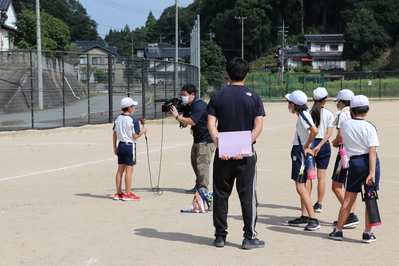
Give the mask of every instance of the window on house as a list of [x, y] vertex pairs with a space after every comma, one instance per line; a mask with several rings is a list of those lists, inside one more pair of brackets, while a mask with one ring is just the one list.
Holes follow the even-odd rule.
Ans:
[[[104, 63], [104, 65], [108, 65], [109, 59], [108, 61], [108, 57], [104, 57], [103, 59]], [[112, 56], [111, 60], [111, 64], [114, 64], [114, 59]]]
[[338, 51], [338, 45], [334, 44], [335, 45], [330, 45], [330, 50], [333, 51]]
[[316, 51], [325, 51], [325, 45], [323, 44], [317, 44], [316, 47]]
[[79, 80], [82, 81], [86, 81], [87, 77], [87, 74], [85, 73], [79, 73]]
[[100, 65], [101, 63], [101, 58], [99, 57], [93, 57], [92, 60], [92, 64], [95, 65]]
[[79, 59], [79, 63], [82, 64], [87, 64], [87, 57], [80, 57]]

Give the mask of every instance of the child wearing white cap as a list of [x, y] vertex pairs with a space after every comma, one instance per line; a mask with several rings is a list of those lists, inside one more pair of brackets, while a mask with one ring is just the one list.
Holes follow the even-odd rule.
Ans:
[[[332, 142], [333, 147], [338, 148], [345, 150], [345, 146], [342, 140], [342, 136], [340, 132], [341, 124], [346, 120], [351, 118], [350, 107], [350, 100], [354, 97], [354, 93], [348, 89], [344, 89], [339, 91], [334, 101], [338, 109], [337, 117], [334, 122], [337, 132], [335, 139]], [[344, 169], [341, 160], [341, 156], [338, 151], [337, 155], [332, 176], [332, 190], [341, 204], [342, 205], [344, 198], [344, 186], [346, 182], [347, 176], [347, 169]], [[354, 205], [344, 225], [344, 228], [355, 228], [359, 221], [358, 217], [354, 213], [355, 209], [355, 205]], [[334, 225], [337, 225], [337, 221], [334, 221]]]
[[[369, 101], [367, 97], [363, 95], [357, 95], [352, 98], [350, 104], [351, 111], [353, 115], [352, 119], [345, 120], [342, 124], [341, 129], [342, 138], [346, 148], [347, 153], [350, 159], [349, 163], [348, 174], [345, 193], [343, 202], [339, 212], [337, 227], [329, 235], [329, 239], [339, 240], [343, 240], [343, 234], [342, 230], [349, 214], [356, 202], [357, 194], [362, 191], [362, 183], [365, 182], [365, 190], [375, 191], [379, 189], [380, 173], [380, 166], [377, 154], [377, 147], [380, 146], [376, 127], [365, 119], [369, 110]], [[372, 232], [372, 226], [369, 220], [366, 208], [365, 215], [365, 230], [362, 236], [362, 242], [367, 243], [374, 242], [376, 238]]]
[[292, 166], [291, 177], [295, 182], [296, 190], [300, 197], [302, 214], [300, 217], [287, 222], [290, 226], [305, 227], [305, 230], [313, 231], [319, 229], [320, 227], [318, 220], [316, 219], [312, 203], [309, 192], [306, 187], [307, 179], [307, 174], [305, 170], [305, 155], [308, 154], [314, 155], [310, 147], [311, 144], [318, 132], [317, 128], [314, 124], [311, 116], [307, 110], [307, 97], [305, 93], [299, 90], [286, 95], [286, 98], [288, 102], [288, 108], [289, 112], [298, 116], [298, 119], [296, 125], [296, 131], [291, 152]]
[[[130, 115], [135, 111], [135, 106], [139, 103], [128, 97], [126, 97], [121, 100], [121, 108], [123, 113], [116, 117], [113, 128], [113, 146], [114, 154], [118, 156], [118, 169], [116, 175], [116, 192], [114, 196], [114, 200], [125, 200], [123, 201], [139, 200], [140, 198], [131, 192], [131, 188], [133, 168], [136, 163], [136, 140], [145, 133], [147, 132], [147, 128], [140, 129], [139, 120]], [[125, 172], [125, 193], [122, 192], [122, 179]]]
[[[326, 183], [325, 179], [326, 171], [328, 167], [331, 155], [331, 147], [329, 141], [333, 131], [334, 114], [329, 110], [323, 107], [327, 100], [328, 95], [327, 90], [323, 87], [319, 87], [313, 90], [313, 95], [314, 103], [312, 107], [309, 111], [315, 124], [318, 129], [318, 133], [312, 143], [312, 148], [314, 152], [314, 157], [317, 169], [317, 201], [313, 207], [315, 212], [320, 213], [322, 212], [322, 202], [324, 197], [325, 191]], [[310, 183], [309, 189], [311, 193], [312, 187], [312, 183]]]

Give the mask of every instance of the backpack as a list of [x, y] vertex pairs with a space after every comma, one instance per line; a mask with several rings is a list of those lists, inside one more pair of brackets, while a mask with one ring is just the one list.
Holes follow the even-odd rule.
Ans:
[[191, 207], [190, 210], [181, 210], [181, 212], [192, 213], [205, 213], [212, 210], [213, 196], [213, 192], [208, 192], [205, 190], [199, 189], [201, 190], [197, 190], [195, 194], [191, 203]]

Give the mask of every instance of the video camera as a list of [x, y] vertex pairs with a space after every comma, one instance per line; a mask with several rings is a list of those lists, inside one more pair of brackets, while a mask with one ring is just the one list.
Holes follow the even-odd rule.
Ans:
[[166, 98], [162, 99], [155, 99], [154, 102], [164, 102], [164, 104], [162, 106], [162, 112], [169, 112], [172, 105], [175, 106], [178, 112], [183, 112], [184, 108], [183, 103], [182, 105], [182, 100], [180, 100], [177, 98], [167, 99], [169, 98]]

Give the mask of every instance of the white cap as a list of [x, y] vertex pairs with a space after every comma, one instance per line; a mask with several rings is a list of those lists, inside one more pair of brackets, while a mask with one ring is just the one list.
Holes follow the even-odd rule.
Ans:
[[354, 97], [354, 93], [351, 90], [347, 89], [342, 89], [344, 90], [340, 90], [337, 95], [335, 99], [333, 100], [350, 100]]
[[319, 87], [313, 90], [313, 96], [314, 100], [319, 100], [324, 98], [328, 96], [328, 94], [327, 90], [323, 87]]
[[297, 105], [303, 105], [307, 103], [307, 97], [305, 93], [299, 90], [296, 90], [290, 94], [286, 94], [286, 96], [285, 96], [287, 100]]
[[121, 108], [124, 108], [129, 107], [135, 105], [139, 104], [137, 103], [139, 102], [135, 101], [132, 99], [128, 97], [126, 97], [122, 99], [121, 102]]
[[369, 101], [367, 97], [363, 95], [356, 95], [351, 99], [350, 106], [352, 108], [358, 107], [367, 106], [369, 105]]

